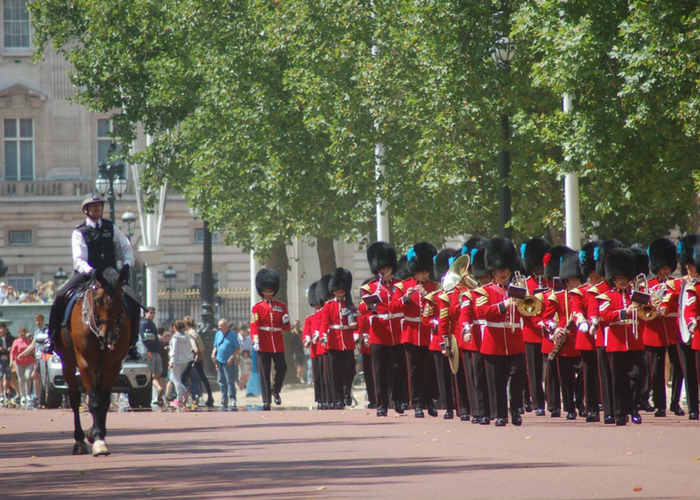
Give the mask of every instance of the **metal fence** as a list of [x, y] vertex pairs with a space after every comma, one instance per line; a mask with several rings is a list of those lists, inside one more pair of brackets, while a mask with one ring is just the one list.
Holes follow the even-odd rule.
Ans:
[[[185, 316], [192, 316], [198, 323], [201, 319], [201, 303], [200, 290], [196, 288], [180, 290], [159, 290], [158, 297], [159, 311], [155, 321], [160, 325], [168, 325], [176, 319], [181, 319]], [[250, 290], [244, 289], [223, 289], [216, 292], [214, 299], [214, 315], [217, 320], [222, 317], [239, 324], [248, 324], [250, 317]]]

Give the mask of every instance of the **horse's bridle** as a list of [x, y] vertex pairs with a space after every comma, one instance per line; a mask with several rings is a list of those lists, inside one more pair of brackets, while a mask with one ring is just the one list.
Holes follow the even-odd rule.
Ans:
[[[94, 293], [98, 287], [98, 283], [94, 282], [88, 288], [82, 302], [82, 313], [84, 322], [100, 342], [100, 348], [104, 350], [105, 346], [110, 351], [114, 349], [114, 341], [116, 340], [124, 314], [123, 308], [118, 318], [110, 318], [104, 319], [99, 317], [94, 307]], [[114, 325], [114, 327], [108, 329], [108, 335], [102, 336], [100, 328], [103, 325]], [[110, 332], [117, 332], [115, 334], [109, 335]]]

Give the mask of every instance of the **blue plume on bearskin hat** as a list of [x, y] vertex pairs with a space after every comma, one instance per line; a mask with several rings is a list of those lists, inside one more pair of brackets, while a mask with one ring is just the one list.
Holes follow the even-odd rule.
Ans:
[[579, 252], [579, 261], [581, 269], [585, 278], [589, 276], [592, 271], [596, 269], [596, 264], [595, 251], [599, 246], [599, 242], [595, 241], [585, 243]]
[[410, 277], [411, 276], [420, 271], [426, 271], [430, 273], [432, 279], [434, 279], [434, 266], [433, 259], [437, 254], [437, 248], [432, 243], [425, 241], [415, 244], [407, 253], [408, 262], [407, 263], [407, 271]]
[[263, 268], [256, 274], [255, 283], [257, 292], [261, 297], [263, 296], [262, 292], [266, 289], [273, 289], [275, 296], [279, 290], [280, 284], [280, 279], [278, 273], [273, 269], [267, 269]]
[[694, 264], [694, 258], [693, 254], [696, 243], [698, 243], [698, 234], [689, 234], [684, 236], [678, 240], [678, 261], [681, 266], [685, 266], [688, 264]]
[[676, 252], [676, 248], [672, 241], [667, 238], [660, 238], [655, 240], [649, 245], [648, 250], [650, 270], [652, 274], [657, 274], [662, 267], [667, 266], [671, 269], [671, 273], [675, 272], [678, 266], [678, 256]]
[[560, 262], [559, 276], [562, 282], [564, 282], [570, 278], [579, 278], [582, 283], [585, 279], [580, 264], [578, 252], [572, 250], [567, 252], [561, 257]]
[[551, 245], [545, 240], [541, 238], [532, 238], [521, 245], [521, 252], [524, 263], [525, 271], [529, 274], [533, 274], [533, 269], [539, 266], [543, 266], [543, 258], [546, 253], [551, 250]]
[[560, 271], [561, 258], [567, 253], [572, 251], [568, 246], [562, 245], [556, 245], [550, 249], [550, 251], [546, 253], [543, 259], [544, 269], [544, 274], [546, 279], [551, 282], [554, 277], [559, 277]]
[[479, 236], [475, 236], [470, 238], [462, 245], [461, 252], [462, 255], [467, 254], [472, 254], [475, 249], [485, 248], [488, 243], [488, 238], [483, 237]]
[[497, 269], [508, 269], [514, 273], [518, 268], [518, 262], [517, 253], [512, 241], [509, 239], [501, 237], [496, 237], [491, 239], [485, 249], [485, 263], [486, 269], [490, 272]]
[[489, 271], [486, 269], [485, 260], [486, 248], [481, 248], [473, 252], [471, 262], [471, 268], [472, 274], [477, 280], [484, 276], [488, 275]]
[[367, 248], [367, 257], [370, 269], [373, 275], [377, 274], [379, 270], [385, 267], [390, 267], [396, 275], [397, 267], [397, 256], [394, 247], [388, 243], [379, 241], [372, 244]]
[[614, 286], [613, 280], [615, 276], [623, 276], [627, 278], [631, 281], [634, 281], [636, 277], [636, 263], [635, 256], [632, 250], [625, 248], [618, 247], [612, 249], [606, 253], [605, 260], [605, 280], [612, 286]]
[[601, 241], [597, 248], [595, 253], [597, 253], [596, 260], [596, 270], [602, 277], [606, 277], [605, 264], [605, 257], [612, 249], [619, 248], [623, 248], [624, 246], [619, 240], [613, 239]]
[[440, 279], [444, 276], [451, 266], [455, 258], [460, 256], [461, 254], [459, 250], [451, 248], [446, 248], [439, 251], [435, 258], [434, 267], [434, 273], [437, 278]]

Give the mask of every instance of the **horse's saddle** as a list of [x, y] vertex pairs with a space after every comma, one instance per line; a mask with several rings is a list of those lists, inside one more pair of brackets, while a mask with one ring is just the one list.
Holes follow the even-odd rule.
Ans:
[[90, 280], [68, 291], [65, 298], [66, 303], [61, 327], [70, 326], [69, 319], [71, 316], [72, 311], [78, 299], [83, 298], [94, 281]]

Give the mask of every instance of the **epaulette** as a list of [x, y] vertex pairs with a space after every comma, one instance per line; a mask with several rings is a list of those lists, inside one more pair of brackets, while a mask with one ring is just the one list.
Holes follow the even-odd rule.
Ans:
[[596, 285], [592, 285], [587, 291], [587, 293], [591, 293], [595, 295], [599, 294], [598, 293], [598, 289]]
[[604, 293], [602, 294], [596, 295], [596, 297], [595, 298], [600, 300], [611, 301], [611, 298], [606, 294], [608, 293]]
[[553, 301], [551, 302], [559, 303], [558, 298], [556, 293], [553, 293], [549, 295], [548, 300]]
[[488, 297], [488, 293], [483, 286], [478, 288], [474, 289], [473, 292], [474, 293], [484, 296]]
[[259, 317], [257, 313], [252, 313], [251, 316], [250, 320], [250, 324], [253, 324], [257, 322], [259, 318]]
[[677, 280], [673, 279], [675, 280], [667, 280], [666, 285], [667, 283], [668, 288], [669, 288], [675, 292], [677, 288]]
[[442, 291], [439, 295], [438, 297], [442, 300], [448, 303], [450, 302], [450, 300], [449, 293]]
[[435, 304], [435, 297], [439, 292], [437, 291], [435, 291], [428, 294], [424, 297], [424, 299], [432, 304]]
[[463, 291], [462, 291], [459, 296], [459, 300], [460, 304], [463, 300], [463, 297], [467, 296], [470, 300], [472, 298], [470, 294], [471, 291], [473, 290], [467, 289]]
[[404, 292], [404, 289], [403, 282], [402, 282], [395, 284], [395, 288], [401, 291], [402, 292]]
[[570, 293], [575, 294], [581, 296], [583, 296], [583, 292], [579, 289], [581, 288], [576, 288], [572, 290], [571, 289]]
[[370, 294], [373, 293], [372, 291], [369, 283], [366, 284], [361, 286], [360, 289], [362, 291], [366, 292]]

